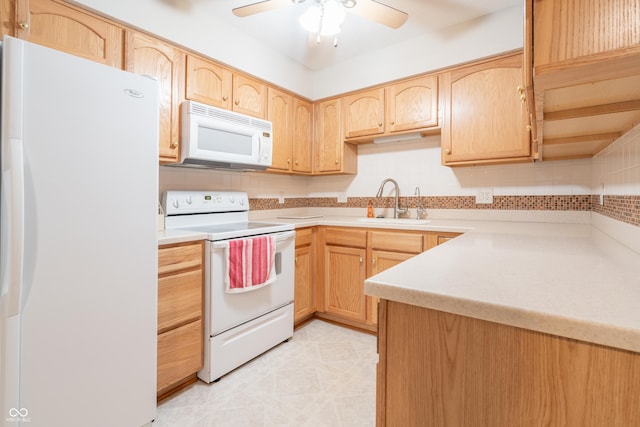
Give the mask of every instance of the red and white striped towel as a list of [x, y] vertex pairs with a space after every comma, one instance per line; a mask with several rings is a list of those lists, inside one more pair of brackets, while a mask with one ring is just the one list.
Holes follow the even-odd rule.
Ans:
[[275, 238], [272, 236], [260, 236], [252, 238], [229, 240], [228, 242], [226, 266], [226, 291], [232, 293], [243, 292], [256, 289], [267, 285], [273, 282], [276, 278], [275, 267]]

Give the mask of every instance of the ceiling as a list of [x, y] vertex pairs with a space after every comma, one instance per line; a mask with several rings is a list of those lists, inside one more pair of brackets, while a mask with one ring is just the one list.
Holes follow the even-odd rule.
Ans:
[[298, 18], [306, 9], [313, 0], [308, 0], [300, 4], [292, 4], [273, 10], [242, 18], [234, 16], [231, 9], [260, 1], [258, 0], [162, 0], [164, 2], [180, 8], [197, 9], [197, 13], [211, 14], [215, 18], [261, 41], [283, 55], [313, 70], [320, 70], [370, 51], [383, 48], [430, 33], [436, 33], [449, 27], [493, 12], [524, 3], [520, 0], [380, 0], [378, 1], [408, 13], [408, 21], [398, 29], [392, 29], [348, 12], [337, 40], [337, 47], [333, 47], [333, 38], [322, 40], [320, 44], [316, 43], [315, 35], [310, 37], [298, 24]]

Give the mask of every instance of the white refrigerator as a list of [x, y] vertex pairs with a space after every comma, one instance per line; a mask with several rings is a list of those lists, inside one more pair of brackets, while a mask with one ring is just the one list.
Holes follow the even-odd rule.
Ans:
[[2, 43], [0, 222], [0, 426], [75, 426], [136, 427], [149, 424], [156, 414], [158, 127], [158, 85], [153, 80], [6, 36]]

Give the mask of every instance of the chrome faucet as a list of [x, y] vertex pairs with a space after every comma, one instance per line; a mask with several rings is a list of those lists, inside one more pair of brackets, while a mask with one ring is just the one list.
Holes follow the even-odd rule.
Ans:
[[420, 201], [421, 196], [419, 187], [416, 187], [414, 194], [418, 197], [417, 205], [416, 218], [417, 219], [421, 219], [422, 216], [426, 210], [426, 209], [421, 203], [421, 199]]
[[376, 197], [382, 197], [383, 190], [386, 183], [390, 182], [394, 185], [395, 189], [395, 198], [394, 215], [394, 219], [397, 219], [399, 214], [403, 214], [408, 212], [408, 208], [400, 208], [399, 203], [400, 192], [398, 184], [395, 180], [391, 178], [386, 178], [388, 179], [383, 180], [377, 193]]

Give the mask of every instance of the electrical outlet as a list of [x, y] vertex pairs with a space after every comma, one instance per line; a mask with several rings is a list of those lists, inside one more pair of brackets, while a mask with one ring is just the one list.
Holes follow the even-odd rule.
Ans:
[[346, 192], [338, 192], [337, 195], [337, 202], [340, 203], [347, 203], [347, 197]]
[[284, 204], [285, 203], [285, 199], [284, 192], [280, 192], [279, 195], [279, 202], [280, 204]]
[[491, 189], [484, 189], [486, 190], [481, 190], [477, 191], [476, 196], [476, 204], [492, 204], [493, 202], [493, 190]]

